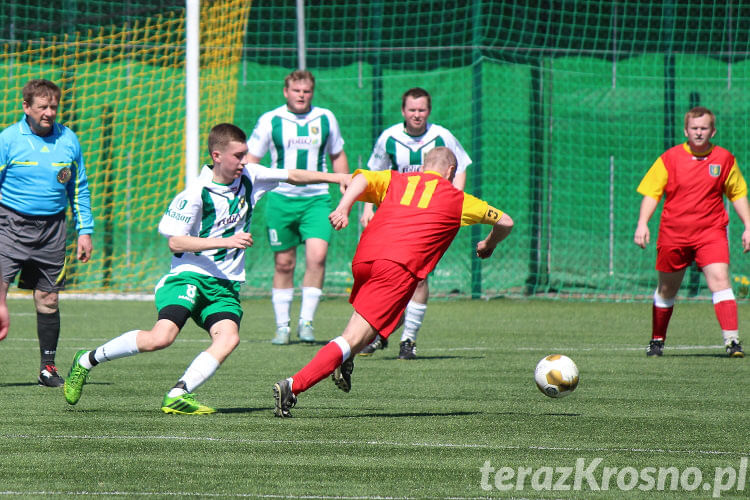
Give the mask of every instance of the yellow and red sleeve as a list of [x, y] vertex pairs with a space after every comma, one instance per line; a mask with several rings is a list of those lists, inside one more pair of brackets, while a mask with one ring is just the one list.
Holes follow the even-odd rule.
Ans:
[[724, 192], [727, 198], [732, 202], [744, 196], [747, 196], [747, 185], [735, 159], [735, 161], [725, 182], [724, 187]]
[[650, 168], [641, 181], [637, 189], [637, 192], [644, 196], [648, 196], [658, 201], [662, 196], [668, 180], [668, 173], [661, 157], [659, 157]]
[[503, 214], [503, 212], [491, 206], [485, 201], [479, 199], [465, 192], [462, 210], [461, 226], [466, 226], [479, 223], [483, 224], [494, 225], [500, 218]]
[[373, 171], [361, 169], [357, 169], [352, 175], [352, 179], [358, 175], [362, 175], [367, 181], [367, 187], [363, 193], [358, 197], [358, 201], [373, 203], [378, 207], [385, 197], [386, 192], [391, 180], [391, 170]]

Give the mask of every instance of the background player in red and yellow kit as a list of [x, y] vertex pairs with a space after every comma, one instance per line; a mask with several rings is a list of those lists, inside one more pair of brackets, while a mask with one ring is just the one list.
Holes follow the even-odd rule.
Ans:
[[398, 326], [405, 307], [419, 282], [433, 270], [453, 240], [461, 226], [482, 223], [492, 225], [492, 229], [485, 239], [477, 244], [476, 255], [481, 258], [489, 258], [496, 247], [511, 231], [514, 222], [510, 217], [487, 203], [456, 188], [451, 184], [456, 168], [456, 157], [447, 147], [437, 147], [425, 155], [423, 171], [404, 174], [389, 170], [375, 172], [357, 170], [339, 204], [328, 218], [336, 231], [346, 227], [352, 204], [357, 200], [374, 203], [379, 208], [362, 235], [352, 262], [354, 282], [350, 298], [354, 311], [342, 334], [320, 349], [313, 359], [295, 375], [274, 384], [275, 412], [276, 417], [290, 417], [290, 408], [296, 404], [296, 396], [332, 373], [337, 386], [346, 392], [350, 390], [354, 356], [379, 334], [386, 339]]
[[729, 252], [726, 228], [729, 221], [723, 202], [723, 195], [728, 198], [744, 225], [742, 243], [744, 252], [750, 251], [750, 208], [747, 197], [747, 185], [731, 152], [710, 142], [716, 133], [714, 113], [703, 107], [696, 107], [686, 113], [684, 133], [688, 142], [670, 148], [657, 159], [640, 183], [637, 191], [644, 196], [633, 241], [643, 249], [650, 241], [648, 222], [663, 195], [665, 199], [659, 229], [656, 266], [658, 281], [652, 309], [652, 339], [647, 349], [648, 356], [661, 356], [674, 303], [687, 267], [694, 261], [701, 268], [712, 296], [715, 312], [722, 331], [726, 350], [730, 357], [744, 357], [738, 334], [737, 306], [729, 278]]

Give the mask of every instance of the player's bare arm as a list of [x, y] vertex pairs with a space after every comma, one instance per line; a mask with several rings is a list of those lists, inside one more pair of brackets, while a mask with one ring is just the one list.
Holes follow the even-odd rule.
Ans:
[[476, 253], [479, 258], [485, 259], [491, 256], [498, 244], [508, 236], [512, 230], [514, 223], [511, 217], [504, 213], [502, 215], [492, 227], [490, 232], [485, 239], [478, 242], [476, 250]]
[[345, 187], [349, 183], [350, 175], [348, 172], [344, 173], [333, 173], [312, 171], [296, 169], [294, 170], [289, 170], [289, 177], [287, 181], [289, 184], [300, 185], [315, 183], [322, 183], [339, 184]]
[[204, 238], [185, 235], [169, 237], [168, 242], [169, 248], [172, 253], [195, 252], [217, 249], [243, 249], [253, 246], [253, 239], [250, 233], [239, 232], [226, 238]]
[[332, 170], [336, 173], [341, 173], [346, 174], [350, 173], [347, 155], [343, 149], [340, 153], [330, 155], [332, 166]]
[[348, 217], [354, 203], [367, 187], [367, 179], [362, 175], [358, 175], [351, 179], [350, 177], [350, 182], [339, 203], [329, 216], [329, 220], [335, 230], [340, 230], [348, 225]]
[[367, 227], [374, 215], [374, 205], [368, 202], [363, 204], [364, 205], [362, 214], [360, 218], [360, 222], [363, 228]]
[[7, 292], [9, 284], [7, 283], [3, 283], [0, 279], [0, 341], [4, 339], [7, 335], [9, 329], [10, 321], [9, 310], [7, 304]]
[[743, 222], [744, 228], [742, 235], [742, 240], [743, 252], [747, 253], [750, 249], [750, 204], [746, 195], [737, 199], [732, 202], [734, 208], [741, 221]]
[[644, 196], [641, 205], [637, 225], [634, 236], [634, 243], [640, 247], [645, 249], [650, 240], [650, 234], [648, 226], [648, 222], [655, 211], [659, 201], [649, 196]]
[[[332, 166], [333, 172], [341, 174], [348, 174], [350, 173], [347, 155], [344, 150], [334, 155], [330, 155]], [[342, 195], [346, 189], [346, 185], [340, 183], [340, 191]]]

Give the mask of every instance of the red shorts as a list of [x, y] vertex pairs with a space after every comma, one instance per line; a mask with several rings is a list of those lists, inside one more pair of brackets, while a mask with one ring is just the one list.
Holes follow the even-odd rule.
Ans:
[[657, 246], [656, 270], [663, 272], [675, 272], [683, 269], [690, 265], [694, 260], [700, 268], [713, 263], [724, 263], [729, 264], [729, 253], [728, 242], [726, 238], [693, 246], [684, 246], [680, 247], [670, 246]]
[[387, 260], [377, 260], [369, 262], [353, 264], [352, 269], [354, 281], [349, 301], [357, 312], [383, 337], [387, 338], [399, 325], [404, 311], [420, 280], [400, 264]]

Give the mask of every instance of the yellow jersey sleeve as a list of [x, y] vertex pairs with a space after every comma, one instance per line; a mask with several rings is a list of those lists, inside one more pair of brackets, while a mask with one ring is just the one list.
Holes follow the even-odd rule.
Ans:
[[357, 175], [362, 175], [366, 178], [368, 186], [362, 194], [358, 197], [358, 201], [373, 203], [378, 207], [385, 197], [386, 192], [391, 180], [391, 170], [373, 171], [361, 169], [357, 169], [352, 175], [352, 179]]
[[491, 206], [485, 201], [479, 199], [465, 192], [462, 210], [461, 226], [466, 226], [479, 223], [493, 225], [498, 221], [503, 214], [503, 212]]
[[637, 192], [644, 196], [648, 196], [657, 200], [660, 200], [662, 196], [668, 180], [668, 173], [661, 157], [661, 155], [654, 163], [643, 178], [637, 189]]
[[733, 202], [742, 197], [747, 195], [747, 185], [735, 159], [735, 161], [725, 182], [724, 189], [725, 194], [728, 199]]

